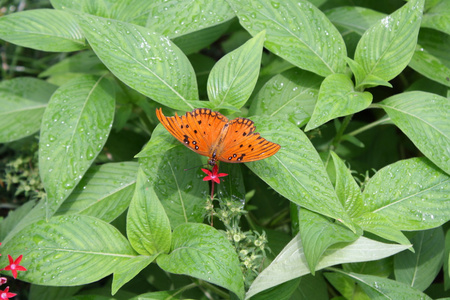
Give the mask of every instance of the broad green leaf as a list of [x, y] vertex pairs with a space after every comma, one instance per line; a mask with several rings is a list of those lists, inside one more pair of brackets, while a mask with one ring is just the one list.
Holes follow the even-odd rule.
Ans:
[[[12, 239], [1, 246], [1, 253], [8, 253], [14, 257], [23, 255], [22, 264], [27, 268], [27, 272], [19, 272], [18, 278], [24, 281], [41, 285], [58, 286], [70, 286], [87, 284], [101, 279], [114, 272], [118, 264], [127, 262], [137, 256], [124, 236], [113, 226], [96, 218], [88, 216], [71, 215], [54, 217], [49, 220], [43, 220], [28, 226]], [[7, 256], [0, 256], [1, 265], [6, 265]]]
[[333, 24], [337, 27], [344, 36], [353, 32], [360, 36], [362, 36], [366, 31], [369, 28], [374, 24], [381, 19], [387, 15], [382, 13], [368, 8], [355, 6], [340, 6], [326, 11], [325, 14]]
[[392, 86], [389, 82], [382, 79], [372, 74], [366, 74], [366, 72], [360, 64], [353, 60], [349, 58], [345, 58], [355, 78], [355, 89], [358, 90], [362, 90], [369, 87], [374, 87], [380, 85], [386, 86], [392, 88]]
[[47, 219], [51, 217], [78, 183], [106, 142], [112, 124], [114, 111], [114, 90], [110, 82], [103, 77], [84, 76], [73, 80], [57, 89], [50, 100], [43, 116], [39, 146], [39, 169], [41, 178], [47, 193], [46, 210]]
[[167, 300], [174, 299], [180, 296], [178, 295], [181, 294], [185, 291], [184, 287], [179, 289], [167, 291], [153, 292], [146, 293], [137, 296], [129, 299], [132, 300]]
[[39, 74], [39, 78], [64, 74], [71, 73], [92, 74], [101, 75], [108, 71], [93, 51], [82, 51], [72, 56], [68, 57], [61, 61], [53, 65], [47, 69], [43, 72]]
[[10, 233], [18, 224], [22, 220], [29, 214], [36, 202], [35, 200], [30, 200], [32, 201], [28, 201], [19, 207], [14, 210], [10, 210], [8, 213], [7, 217], [2, 220], [0, 224], [0, 241], [4, 241], [4, 240], [8, 233]]
[[359, 236], [340, 224], [323, 216], [300, 207], [299, 216], [299, 221], [300, 237], [301, 235], [304, 254], [310, 271], [314, 276], [316, 267], [326, 249], [332, 245], [337, 243], [352, 242], [356, 240]]
[[352, 273], [345, 274], [358, 282], [360, 286], [369, 297], [371, 299], [385, 299], [408, 300], [412, 299], [431, 300], [431, 298], [418, 290], [403, 283], [389, 279], [381, 277], [371, 275], [367, 275]]
[[238, 202], [240, 207], [243, 208], [246, 200], [246, 193], [244, 183], [244, 179], [242, 173], [241, 168], [239, 164], [229, 164], [225, 163], [220, 165], [219, 171], [222, 173], [228, 174], [228, 176], [220, 178], [221, 182], [219, 185], [215, 185], [215, 191], [216, 197], [219, 197], [224, 203], [231, 202], [235, 203]]
[[37, 9], [14, 13], [0, 18], [0, 38], [14, 44], [38, 50], [53, 52], [68, 52], [80, 50], [86, 48], [84, 37], [78, 25], [72, 16], [66, 12], [58, 10], [48, 9]]
[[221, 286], [233, 292], [241, 299], [244, 297], [244, 288], [243, 275], [240, 268], [240, 264], [235, 250], [225, 236], [214, 228], [208, 225], [187, 223], [179, 226], [174, 230], [172, 238], [172, 252], [167, 255], [163, 254], [157, 258], [158, 265], [164, 270], [171, 273], [189, 275]]
[[138, 256], [133, 258], [126, 262], [119, 265], [116, 269], [113, 276], [112, 289], [113, 296], [121, 287], [132, 279], [141, 271], [149, 265], [156, 258], [156, 254], [152, 256]]
[[422, 230], [436, 227], [446, 222], [450, 219], [450, 200], [448, 196], [450, 193], [450, 177], [439, 169], [425, 158], [415, 158], [411, 159], [399, 161], [380, 170], [369, 180], [363, 193], [364, 201], [368, 211], [381, 215], [387, 218], [400, 230]]
[[281, 149], [273, 156], [263, 160], [247, 163], [246, 164], [251, 170], [280, 194], [291, 201], [305, 208], [338, 220], [353, 230], [352, 222], [340, 202], [327, 175], [325, 168], [317, 152], [306, 135], [293, 124], [287, 121], [280, 119], [276, 120], [262, 117], [254, 117], [253, 120], [257, 126], [257, 131], [266, 139], [280, 145]]
[[370, 300], [371, 300], [361, 289], [360, 287], [356, 285], [354, 280], [342, 274], [335, 272], [323, 272], [324, 275], [329, 283], [346, 299]]
[[409, 138], [425, 156], [448, 174], [450, 174], [450, 122], [447, 121], [450, 114], [450, 103], [449, 99], [430, 93], [416, 91], [404, 93], [390, 97], [379, 103], [379, 104], [387, 113], [392, 120]]
[[170, 134], [167, 131], [163, 126], [158, 124], [152, 133], [150, 141], [143, 147], [142, 151], [138, 153], [135, 157], [150, 157], [154, 155], [158, 155], [162, 152], [164, 152], [178, 146], [174, 137]]
[[218, 109], [224, 105], [232, 106], [238, 109], [242, 107], [249, 98], [256, 84], [261, 63], [262, 49], [264, 40], [265, 32], [263, 31], [248, 41], [243, 45], [237, 49], [229, 53], [216, 63], [212, 69], [209, 76], [207, 86], [208, 98]]
[[[72, 299], [70, 297], [74, 295], [83, 288], [83, 286], [79, 286], [67, 287], [63, 286], [53, 287], [31, 284], [29, 293], [28, 295], [28, 299], [33, 300], [44, 299], [49, 300]], [[100, 300], [99, 298], [95, 300]]]
[[171, 230], [169, 220], [164, 209], [147, 177], [143, 171], [139, 168], [135, 192], [128, 211], [127, 220], [127, 235], [133, 248], [142, 255], [155, 255], [161, 253], [166, 253], [170, 251], [171, 237]]
[[318, 97], [312, 116], [305, 129], [307, 131], [315, 128], [329, 121], [338, 117], [349, 115], [356, 113], [368, 107], [372, 100], [372, 95], [368, 92], [361, 92], [355, 91], [353, 84], [350, 78], [343, 74], [331, 74], [325, 78], [320, 87]]
[[440, 83], [450, 88], [450, 82], [449, 78], [450, 70], [450, 58], [448, 54], [450, 51], [450, 35], [433, 30], [427, 29], [421, 29], [415, 52], [409, 64], [411, 68], [430, 79]]
[[405, 245], [410, 244], [409, 240], [406, 237], [400, 230], [397, 226], [395, 222], [391, 221], [391, 219], [383, 215], [376, 213], [370, 212], [366, 212], [353, 219], [365, 232], [369, 232], [373, 234], [377, 235], [387, 240], [396, 242]]
[[336, 180], [335, 187], [336, 193], [345, 210], [351, 217], [355, 217], [360, 215], [365, 211], [364, 204], [362, 198], [362, 193], [360, 188], [351, 174], [350, 170], [346, 166], [342, 160], [338, 157], [336, 153], [331, 152], [333, 159], [334, 165], [336, 172]]
[[11, 142], [36, 133], [39, 129], [42, 117], [50, 97], [57, 87], [42, 80], [26, 77], [20, 77], [0, 82], [0, 105], [2, 108], [0, 111], [0, 143]]
[[359, 42], [355, 52], [355, 61], [359, 63], [364, 69], [367, 75], [374, 75], [388, 82], [400, 73], [408, 64], [414, 52], [417, 40], [417, 35], [419, 30], [424, 2], [424, 0], [411, 0], [401, 8], [377, 22], [363, 35]]
[[320, 10], [307, 1], [303, 0], [296, 1], [292, 0], [282, 1], [260, 0], [243, 1], [233, 0], [227, 0], [239, 18], [242, 26], [254, 36], [261, 31], [266, 29], [266, 36], [265, 47], [274, 53], [298, 67], [315, 73], [322, 76], [326, 76], [333, 73], [343, 73], [345, 69], [345, 62], [346, 50], [344, 42], [338, 31]]
[[450, 35], [450, 2], [446, 0], [438, 0], [431, 8], [427, 9], [423, 16], [423, 21], [422, 19], [421, 27], [432, 28], [443, 32]]
[[418, 290], [423, 291], [429, 287], [435, 279], [442, 267], [444, 256], [444, 233], [441, 227], [433, 229], [419, 232], [410, 240], [415, 252], [409, 251], [405, 251], [394, 256], [394, 267], [395, 279], [399, 282], [404, 283]]
[[[141, 167], [149, 178], [149, 185], [153, 187], [158, 198], [161, 202], [169, 218], [171, 227], [174, 228], [180, 224], [191, 222], [200, 222], [203, 220], [204, 206], [206, 203], [206, 197], [209, 196], [209, 185], [201, 180], [206, 175], [196, 166], [201, 166], [202, 162], [199, 155], [188, 149], [173, 138], [173, 142], [177, 146], [169, 150], [161, 149], [158, 154], [150, 157], [141, 157], [139, 160]], [[170, 135], [167, 131], [166, 135]]]
[[198, 99], [197, 85], [194, 71], [189, 61], [182, 51], [167, 38], [146, 28], [118, 21], [82, 14], [77, 15], [84, 33], [94, 51], [111, 72], [130, 87], [160, 103], [175, 109], [186, 110], [192, 110], [195, 105], [202, 106], [200, 101], [192, 101]]
[[76, 1], [66, 0], [49, 0], [54, 8], [60, 10], [71, 9], [77, 11], [84, 12], [92, 15], [104, 17], [108, 17], [112, 5], [111, 4], [115, 1], [105, 0], [99, 0], [95, 1], [87, 0], [80, 0]]
[[[247, 299], [256, 294], [269, 288], [301, 276], [308, 274], [309, 270], [304, 253], [300, 235], [296, 235], [267, 268], [263, 270], [255, 280], [246, 295]], [[408, 248], [408, 246], [387, 244], [368, 239], [364, 237], [360, 237], [355, 242], [348, 244], [340, 244], [333, 246], [326, 250], [316, 269], [317, 270], [334, 265], [353, 262], [376, 260], [393, 255]]]
[[56, 213], [56, 215], [69, 214], [80, 214], [89, 215], [103, 220], [107, 222], [111, 222], [127, 209], [131, 200], [135, 187], [136, 175], [138, 168], [138, 164], [134, 162], [121, 162], [119, 163], [109, 163], [98, 166], [91, 167], [86, 173], [83, 178], [70, 195], [64, 202]]
[[308, 121], [312, 114], [316, 102], [320, 84], [324, 78], [311, 73], [297, 68], [293, 68], [280, 74], [273, 76], [259, 91], [252, 101], [249, 111], [249, 115], [265, 115], [278, 118], [285, 118], [298, 126], [302, 126]]

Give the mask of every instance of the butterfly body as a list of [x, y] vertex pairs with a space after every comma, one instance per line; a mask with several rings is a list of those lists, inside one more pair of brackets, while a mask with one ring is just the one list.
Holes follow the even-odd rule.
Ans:
[[254, 161], [266, 158], [273, 155], [281, 148], [278, 144], [268, 141], [255, 132], [255, 126], [253, 121], [245, 118], [238, 118], [230, 120], [220, 113], [204, 108], [200, 108], [187, 113], [183, 116], [166, 117], [159, 108], [156, 112], [158, 118], [165, 128], [176, 138], [186, 146], [198, 154], [209, 157], [208, 163], [213, 166], [219, 161], [234, 163], [238, 163]]

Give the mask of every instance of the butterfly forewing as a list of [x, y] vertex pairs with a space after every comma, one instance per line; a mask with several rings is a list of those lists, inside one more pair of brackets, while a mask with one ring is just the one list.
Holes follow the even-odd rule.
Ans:
[[181, 117], [176, 114], [174, 117], [167, 117], [162, 113], [161, 109], [157, 110], [157, 117], [163, 125], [172, 135], [189, 148], [199, 154], [206, 156], [210, 156], [211, 149], [222, 130], [223, 126], [227, 123], [228, 119], [222, 115], [209, 109], [200, 108], [188, 113]]
[[253, 121], [243, 118], [237, 118], [229, 122], [229, 128], [223, 142], [223, 149], [219, 154], [218, 160], [226, 162], [237, 163], [255, 161], [269, 157], [276, 153], [281, 148], [278, 144], [268, 141], [261, 137], [259, 133], [255, 133], [255, 127]]

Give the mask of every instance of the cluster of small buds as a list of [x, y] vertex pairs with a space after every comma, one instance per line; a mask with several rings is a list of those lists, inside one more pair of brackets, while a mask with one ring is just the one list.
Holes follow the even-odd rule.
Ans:
[[[1, 269], [0, 270], [1, 271], [11, 271], [14, 278], [15, 280], [17, 277], [17, 272], [20, 271], [26, 271], [27, 269], [19, 264], [24, 256], [20, 255], [17, 259], [14, 260], [10, 255], [8, 255], [9, 263], [10, 264], [5, 267]], [[7, 286], [4, 290], [0, 290], [0, 298], [1, 300], [5, 299], [9, 299], [17, 295], [17, 294], [9, 292], [9, 286]], [[0, 277], [0, 285], [7, 283], [7, 278], [5, 277]]]

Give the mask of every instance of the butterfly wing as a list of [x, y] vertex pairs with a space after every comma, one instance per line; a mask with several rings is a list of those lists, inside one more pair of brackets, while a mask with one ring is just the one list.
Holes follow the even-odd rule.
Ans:
[[220, 113], [204, 108], [200, 108], [187, 113], [180, 117], [176, 113], [174, 117], [165, 117], [161, 109], [156, 109], [156, 115], [165, 128], [177, 139], [190, 149], [201, 155], [210, 157], [213, 145], [217, 144], [217, 140], [221, 133], [224, 125], [228, 123], [228, 119]]
[[238, 163], [254, 161], [264, 159], [273, 155], [282, 147], [275, 143], [271, 142], [260, 136], [260, 134], [254, 132], [256, 128], [253, 121], [245, 118], [236, 118], [228, 123], [228, 131], [223, 139], [221, 147], [222, 151], [219, 152], [218, 159], [221, 161], [233, 163]]

